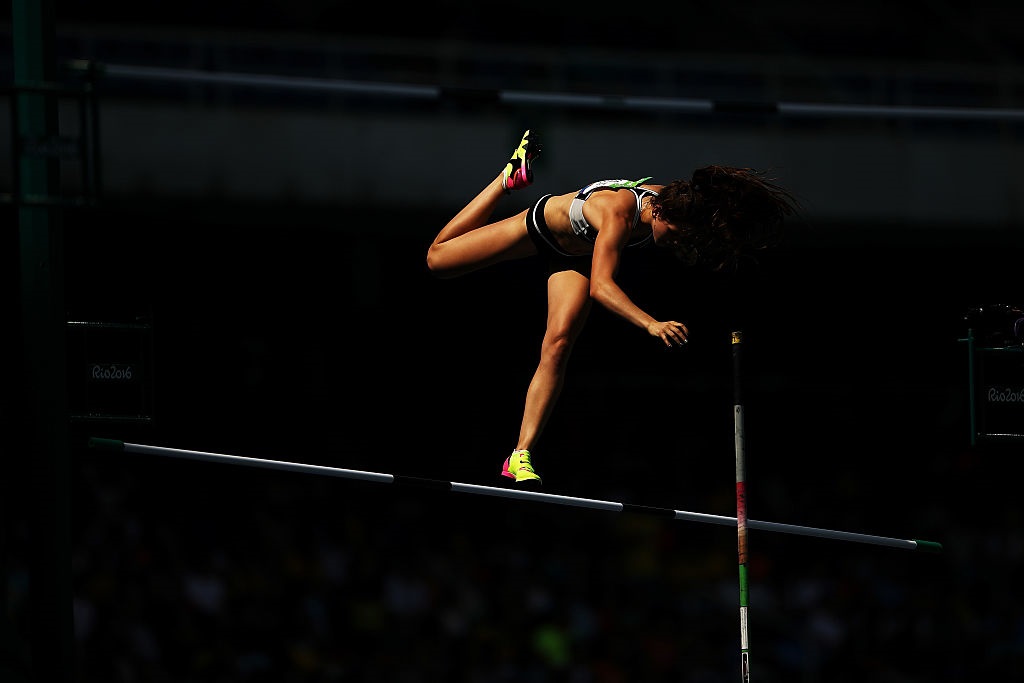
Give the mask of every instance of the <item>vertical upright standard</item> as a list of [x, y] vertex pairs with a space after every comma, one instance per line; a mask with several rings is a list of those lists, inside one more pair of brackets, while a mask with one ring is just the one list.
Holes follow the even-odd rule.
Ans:
[[740, 377], [740, 360], [742, 341], [742, 332], [734, 331], [731, 338], [732, 346], [734, 390], [734, 432], [736, 467], [736, 484], [739, 584], [740, 647], [741, 661], [741, 683], [749, 683], [749, 643], [748, 620], [749, 594], [747, 576], [748, 553], [747, 548], [747, 521], [745, 477], [744, 427]]
[[[30, 536], [30, 563], [29, 604], [24, 622], [28, 631], [30, 670], [25, 672], [26, 679], [41, 683], [69, 683], [75, 680], [75, 652], [72, 571], [72, 468], [67, 389], [63, 213], [53, 198], [60, 193], [60, 160], [48, 150], [59, 143], [59, 106], [50, 89], [58, 74], [55, 0], [16, 0], [10, 4], [15, 85], [11, 95], [12, 157], [16, 192], [12, 193], [17, 212], [22, 372], [16, 376], [11, 394], [15, 401], [19, 431], [17, 445], [3, 451], [4, 477], [11, 476], [11, 491], [21, 503], [11, 508], [25, 515]], [[6, 659], [6, 633], [0, 639], [1, 659]], [[0, 664], [5, 674], [19, 674]]]

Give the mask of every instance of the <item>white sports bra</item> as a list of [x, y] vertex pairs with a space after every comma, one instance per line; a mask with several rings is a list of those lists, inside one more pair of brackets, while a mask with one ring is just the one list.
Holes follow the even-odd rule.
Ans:
[[[607, 189], [628, 189], [634, 194], [636, 201], [636, 208], [631, 229], [635, 229], [640, 220], [641, 202], [644, 197], [651, 195], [657, 196], [657, 191], [638, 187], [652, 178], [647, 177], [642, 179], [634, 181], [619, 179], [602, 180], [594, 182], [581, 189], [571, 202], [568, 213], [573, 232], [578, 237], [592, 244], [595, 240], [598, 232], [585, 219], [583, 213], [583, 206], [587, 199], [596, 191]], [[653, 235], [649, 234], [634, 242], [627, 243], [627, 247], [638, 246], [651, 240]]]

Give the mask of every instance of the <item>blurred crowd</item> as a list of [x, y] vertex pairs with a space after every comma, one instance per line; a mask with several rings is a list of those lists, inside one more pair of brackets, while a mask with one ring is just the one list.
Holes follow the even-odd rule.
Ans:
[[[656, 683], [733, 681], [740, 674], [736, 537], [721, 527], [531, 503], [177, 462], [130, 466], [115, 460], [79, 464], [74, 541], [74, 616], [78, 680], [135, 682], [310, 681]], [[1018, 510], [1008, 495], [973, 510], [952, 501], [949, 511], [922, 510], [920, 516], [941, 515], [948, 528], [940, 555], [751, 532], [750, 585], [751, 670], [759, 681], [870, 681], [881, 682], [1003, 680], [1024, 657], [1024, 619], [1015, 582], [1024, 558]], [[15, 562], [7, 582], [8, 602], [14, 621], [26, 619], [27, 571]], [[951, 473], [982, 486], [991, 462], [965, 452]], [[692, 501], [691, 510], [710, 510], [730, 503], [709, 499]]]

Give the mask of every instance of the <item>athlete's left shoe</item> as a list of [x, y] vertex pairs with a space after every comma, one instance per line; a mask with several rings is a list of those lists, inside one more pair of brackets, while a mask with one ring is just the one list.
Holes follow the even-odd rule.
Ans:
[[516, 450], [505, 460], [501, 474], [502, 476], [514, 479], [517, 484], [527, 483], [539, 485], [542, 484], [542, 479], [534, 470], [531, 461], [531, 456], [529, 451], [524, 449]]
[[524, 134], [522, 139], [503, 171], [502, 178], [502, 185], [506, 193], [527, 187], [533, 183], [533, 173], [532, 166], [533, 162], [539, 155], [542, 149], [536, 134], [528, 130]]

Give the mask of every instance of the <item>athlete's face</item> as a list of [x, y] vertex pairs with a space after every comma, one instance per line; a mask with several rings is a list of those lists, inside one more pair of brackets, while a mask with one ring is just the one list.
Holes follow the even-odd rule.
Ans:
[[688, 225], [686, 230], [681, 229], [679, 225], [654, 217], [651, 224], [654, 241], [656, 246], [672, 250], [678, 259], [685, 264], [694, 265], [698, 259], [698, 255], [692, 245], [692, 237], [687, 235], [692, 232]]
[[657, 217], [652, 217], [651, 224], [654, 242], [657, 246], [673, 248], [678, 247], [681, 239], [682, 233], [678, 226], [674, 224]]

